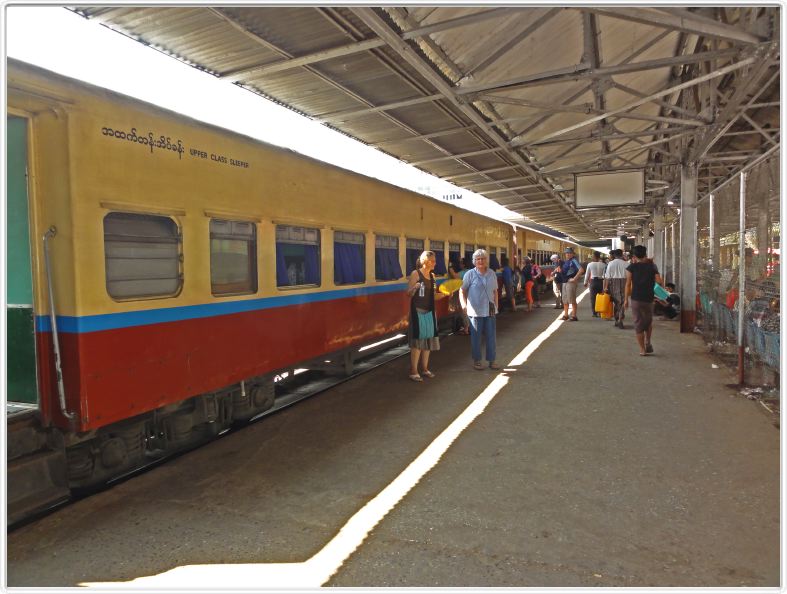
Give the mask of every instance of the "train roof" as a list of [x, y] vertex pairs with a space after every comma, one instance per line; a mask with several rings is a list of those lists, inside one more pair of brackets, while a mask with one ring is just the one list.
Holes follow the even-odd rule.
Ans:
[[33, 75], [48, 79], [56, 79], [59, 84], [66, 84], [93, 94], [103, 96], [111, 100], [131, 103], [145, 107], [190, 124], [247, 140], [253, 143], [264, 145], [274, 150], [287, 152], [325, 167], [331, 168], [352, 175], [371, 180], [410, 194], [419, 198], [432, 200], [442, 208], [454, 211], [458, 210], [465, 213], [498, 223], [511, 226], [511, 222], [475, 212], [434, 198], [368, 175], [304, 154], [290, 148], [274, 144], [265, 140], [223, 127], [129, 95], [59, 73], [24, 61], [8, 57], [7, 62], [7, 88], [12, 88], [11, 82], [14, 77], [14, 71], [26, 71]]

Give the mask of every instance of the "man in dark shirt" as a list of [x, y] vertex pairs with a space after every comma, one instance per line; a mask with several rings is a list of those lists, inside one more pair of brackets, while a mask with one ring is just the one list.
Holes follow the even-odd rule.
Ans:
[[640, 349], [641, 357], [654, 352], [651, 342], [654, 301], [654, 284], [664, 285], [655, 263], [647, 257], [646, 246], [638, 245], [632, 249], [632, 263], [626, 269], [626, 282], [624, 308], [628, 308], [630, 303], [634, 321], [636, 336]]

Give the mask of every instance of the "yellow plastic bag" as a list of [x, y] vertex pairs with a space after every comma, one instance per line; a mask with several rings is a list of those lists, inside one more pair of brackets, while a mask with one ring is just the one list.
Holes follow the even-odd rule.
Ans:
[[614, 314], [614, 304], [609, 295], [605, 295], [608, 297], [607, 301], [608, 305], [606, 310], [600, 313], [601, 318], [606, 319], [611, 319]]

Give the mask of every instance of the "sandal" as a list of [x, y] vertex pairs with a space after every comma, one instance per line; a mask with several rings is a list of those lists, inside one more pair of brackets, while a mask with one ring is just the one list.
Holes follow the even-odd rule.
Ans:
[[418, 374], [411, 374], [410, 376], [409, 374], [409, 379], [415, 382], [423, 382], [423, 381], [422, 377]]
[[564, 320], [569, 320], [569, 317], [565, 315], [564, 315], [559, 319], [566, 321]]
[[575, 316], [574, 316], [570, 318], [569, 317], [570, 321], [578, 321], [578, 318]]
[[480, 361], [476, 362], [475, 362], [473, 366], [475, 370], [483, 370], [484, 368]]
[[428, 370], [425, 370], [421, 372], [422, 377], [430, 378], [430, 379], [435, 377], [435, 374]]
[[493, 370], [498, 370], [500, 369], [500, 365], [494, 362], [490, 362], [492, 363], [489, 363], [489, 368]]
[[648, 354], [652, 354], [654, 351], [652, 345], [653, 344], [647, 344], [646, 347], [645, 352]]

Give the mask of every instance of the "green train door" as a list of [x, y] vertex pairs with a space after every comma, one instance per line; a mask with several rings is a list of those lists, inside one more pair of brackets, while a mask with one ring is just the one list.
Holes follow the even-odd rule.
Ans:
[[27, 184], [27, 119], [8, 116], [7, 157], [6, 278], [7, 370], [7, 401], [12, 402], [38, 404], [35, 345], [29, 211]]

